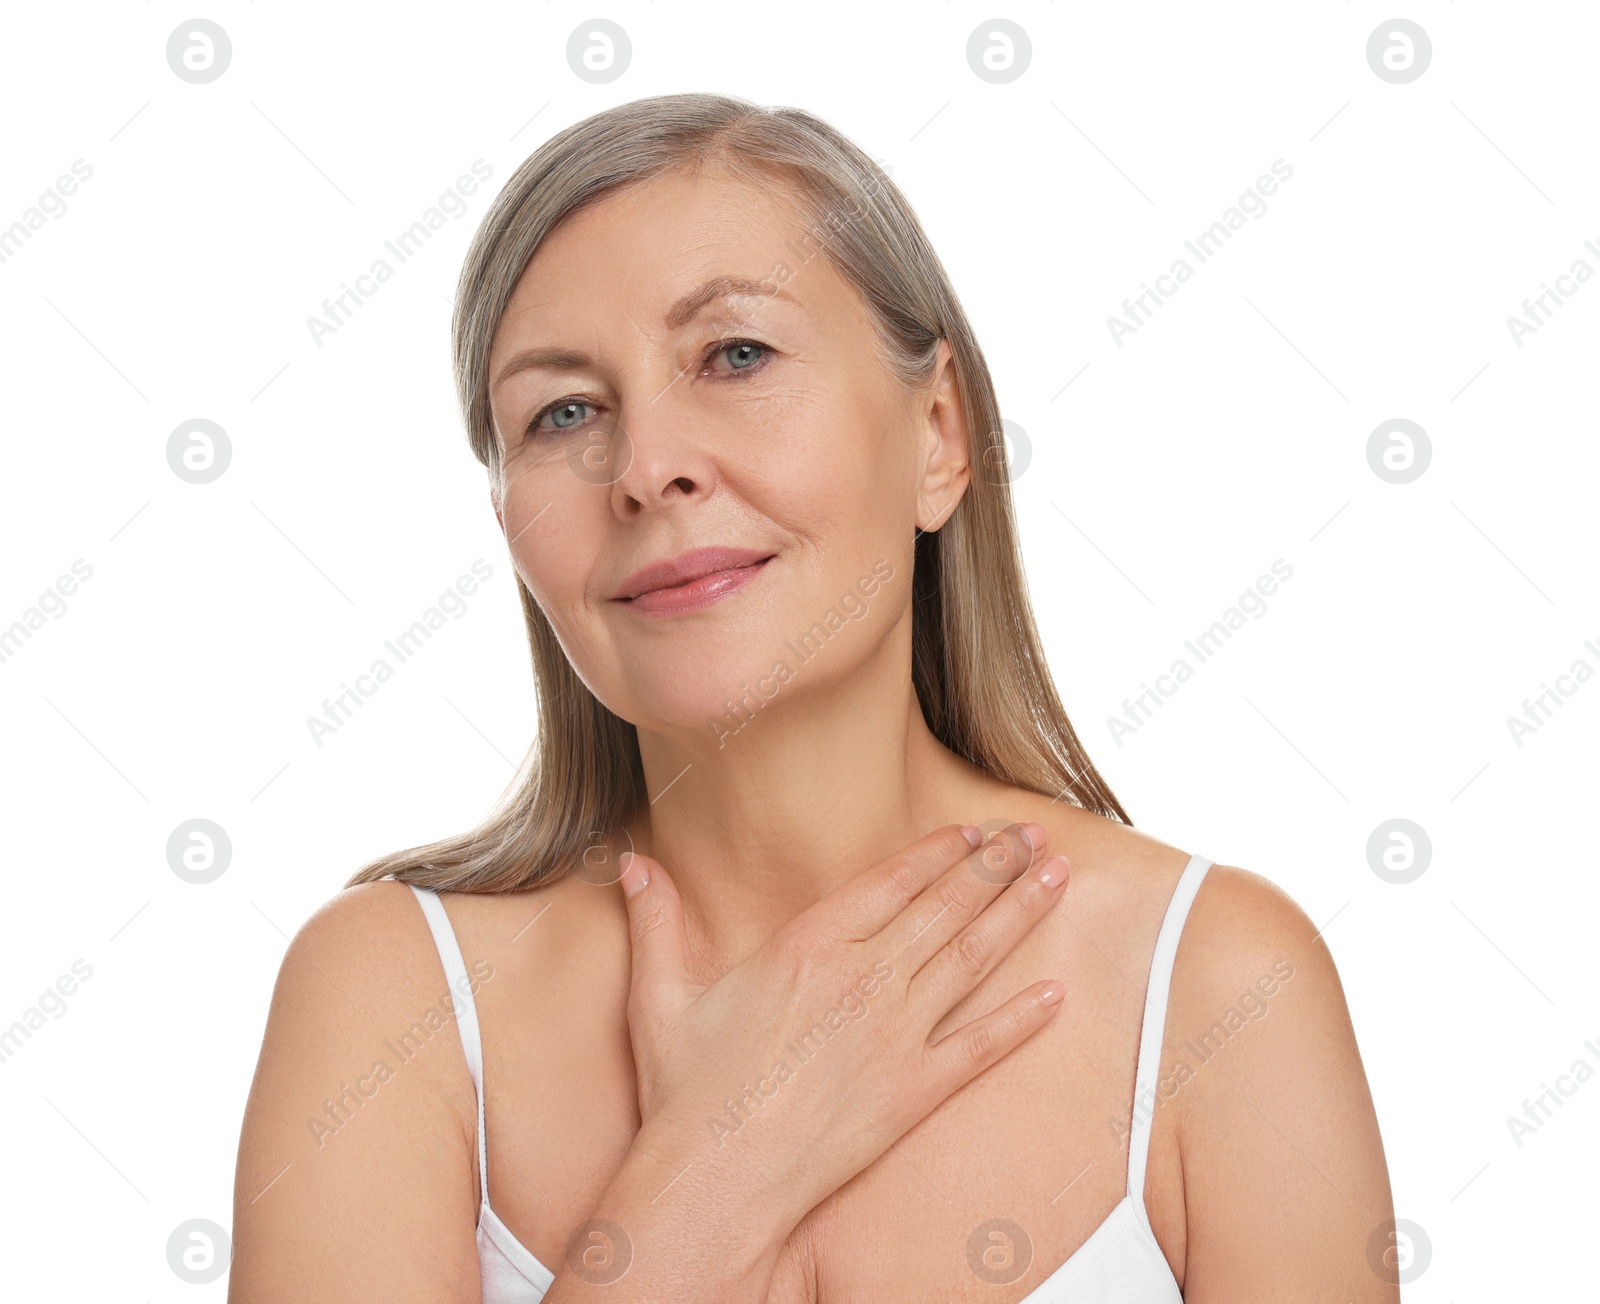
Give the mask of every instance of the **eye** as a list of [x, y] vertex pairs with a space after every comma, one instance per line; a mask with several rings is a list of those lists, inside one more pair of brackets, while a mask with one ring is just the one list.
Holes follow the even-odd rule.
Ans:
[[767, 346], [751, 340], [720, 341], [711, 357], [713, 361], [717, 357], [725, 356], [729, 358], [733, 371], [747, 371], [757, 368], [764, 363], [770, 351]]
[[544, 429], [559, 433], [580, 424], [583, 418], [578, 415], [581, 409], [590, 409], [593, 405], [580, 400], [564, 399], [543, 407], [529, 422], [526, 433], [532, 435], [539, 433], [541, 423], [548, 415], [553, 423]]

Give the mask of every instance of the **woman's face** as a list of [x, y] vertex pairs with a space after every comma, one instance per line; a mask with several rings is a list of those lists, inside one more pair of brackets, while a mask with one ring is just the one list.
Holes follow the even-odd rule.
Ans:
[[[507, 486], [497, 511], [517, 568], [581, 677], [610, 710], [640, 726], [674, 734], [693, 729], [722, 744], [770, 703], [843, 678], [864, 661], [908, 612], [914, 530], [944, 523], [967, 484], [967, 436], [944, 343], [935, 385], [911, 395], [885, 370], [867, 309], [806, 233], [806, 223], [776, 185], [760, 189], [724, 177], [673, 172], [609, 196], [570, 217], [547, 237], [521, 276], [493, 341], [489, 372], [491, 408]], [[682, 559], [678, 574], [636, 577], [643, 568]], [[688, 556], [709, 548], [735, 550], [726, 556]]]

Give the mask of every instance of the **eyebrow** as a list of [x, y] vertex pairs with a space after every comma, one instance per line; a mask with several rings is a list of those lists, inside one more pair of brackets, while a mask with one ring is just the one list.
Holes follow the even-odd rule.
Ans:
[[[735, 275], [721, 275], [710, 279], [677, 299], [663, 316], [663, 325], [672, 330], [680, 329], [694, 320], [707, 305], [717, 299], [737, 295], [782, 298], [796, 303], [792, 296], [770, 282], [759, 282]], [[512, 375], [528, 369], [575, 370], [592, 365], [590, 355], [559, 347], [538, 347], [521, 351], [512, 356], [491, 382], [492, 391]]]

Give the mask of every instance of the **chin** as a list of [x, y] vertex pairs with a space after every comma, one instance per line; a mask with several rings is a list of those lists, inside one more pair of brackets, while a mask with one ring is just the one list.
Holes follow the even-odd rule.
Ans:
[[723, 745], [760, 719], [771, 704], [795, 691], [795, 656], [782, 651], [764, 654], [730, 653], [723, 637], [720, 653], [708, 649], [706, 655], [654, 659], [645, 673], [633, 679], [626, 695], [643, 707], [642, 711], [617, 713], [658, 732], [687, 733]]

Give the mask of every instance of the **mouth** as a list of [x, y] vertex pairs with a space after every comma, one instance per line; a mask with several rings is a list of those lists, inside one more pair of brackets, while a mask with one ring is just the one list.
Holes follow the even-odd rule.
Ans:
[[747, 585], [758, 576], [775, 554], [746, 549], [703, 548], [645, 567], [630, 577], [612, 598], [641, 613], [655, 615], [676, 614], [705, 608]]

